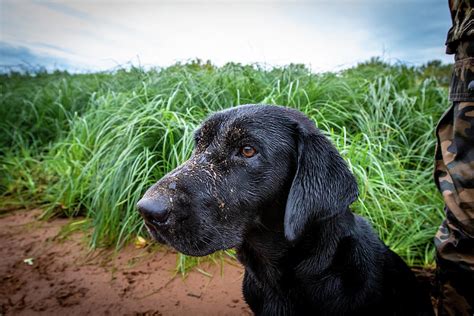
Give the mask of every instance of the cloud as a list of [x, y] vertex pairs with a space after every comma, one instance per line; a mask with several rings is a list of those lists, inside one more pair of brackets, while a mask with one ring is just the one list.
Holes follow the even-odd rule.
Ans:
[[75, 9], [69, 6], [62, 3], [46, 1], [35, 1], [36, 4], [44, 6], [54, 11], [70, 16], [81, 19], [86, 21], [95, 22], [95, 18], [94, 20], [91, 15], [84, 12], [80, 10]]
[[[72, 3], [68, 5], [59, 2], [47, 1], [36, 1], [37, 4], [45, 7], [53, 11], [55, 11], [71, 17], [79, 19], [97, 26], [105, 26], [113, 28], [121, 32], [127, 32], [132, 33], [136, 31], [136, 30], [118, 21], [113, 21], [105, 15], [99, 13], [103, 10], [109, 10], [111, 6], [111, 2], [103, 2], [99, 1], [90, 3], [81, 3], [78, 9], [76, 4]], [[89, 12], [84, 11], [84, 9], [88, 10]]]
[[292, 63], [305, 63], [316, 71], [338, 70], [380, 55], [390, 60], [412, 63], [421, 63], [433, 59], [451, 60], [451, 56], [444, 56], [444, 40], [450, 25], [449, 12], [446, 5], [432, 0], [388, 1], [382, 2], [373, 0], [317, 1], [279, 1], [267, 0], [254, 2], [229, 0], [203, 1], [118, 1], [113, 3], [106, 1], [59, 2], [55, 1], [4, 1], [0, 23], [3, 30], [2, 40], [12, 47], [27, 49], [31, 56], [27, 60], [43, 61], [52, 66], [54, 57], [59, 65], [78, 65], [82, 68], [104, 70], [135, 60], [146, 66], [163, 66], [195, 58], [208, 59], [219, 65], [229, 61], [248, 63], [260, 62], [270, 65], [282, 65]]
[[54, 45], [46, 43], [37, 42], [33, 42], [29, 45], [39, 48], [42, 48], [55, 51], [73, 55], [75, 55], [76, 54], [72, 51], [68, 49]]
[[447, 4], [443, 2], [429, 1], [412, 1], [401, 4], [392, 2], [385, 2], [377, 5], [377, 12], [375, 15], [372, 8], [368, 7], [362, 14], [367, 20], [367, 26], [373, 35], [373, 41], [379, 45], [383, 46], [392, 56], [405, 61], [417, 63], [424, 62], [430, 59], [441, 59], [446, 61], [450, 61], [451, 57], [445, 55], [445, 41], [447, 32], [451, 25], [451, 19]]
[[34, 70], [39, 68], [43, 68], [49, 70], [62, 69], [60, 70], [74, 69], [76, 68], [67, 61], [57, 57], [58, 56], [53, 56], [40, 54], [36, 54], [26, 47], [22, 46], [14, 46], [0, 40], [0, 70], [3, 72], [10, 70]]

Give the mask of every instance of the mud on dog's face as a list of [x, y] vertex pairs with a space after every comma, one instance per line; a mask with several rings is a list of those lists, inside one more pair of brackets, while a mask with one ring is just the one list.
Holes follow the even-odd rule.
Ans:
[[262, 107], [256, 106], [244, 106], [217, 113], [207, 119], [195, 133], [195, 149], [189, 160], [166, 175], [149, 189], [138, 203], [138, 208], [150, 233], [158, 240], [164, 241], [181, 252], [189, 255], [202, 256], [220, 250], [234, 247], [240, 244], [247, 229], [259, 221], [262, 215], [258, 211], [276, 203], [285, 203], [288, 189], [294, 173], [295, 155], [294, 124], [286, 117]]
[[292, 109], [274, 106], [247, 105], [227, 110], [215, 114], [205, 121], [195, 134], [195, 149], [190, 159], [164, 177], [149, 189], [138, 203], [138, 207], [150, 232], [157, 240], [164, 241], [183, 253], [197, 256], [206, 255], [215, 251], [239, 246], [245, 237], [251, 237], [255, 227], [280, 232], [291, 242], [303, 237], [305, 230], [309, 223], [327, 218], [346, 210], [358, 195], [357, 184], [346, 164], [330, 141], [317, 129], [312, 121], [302, 113]]

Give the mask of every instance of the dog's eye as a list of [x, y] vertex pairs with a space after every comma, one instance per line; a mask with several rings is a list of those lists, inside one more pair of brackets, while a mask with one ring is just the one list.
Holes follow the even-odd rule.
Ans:
[[247, 145], [240, 147], [240, 152], [244, 157], [249, 158], [253, 157], [257, 152], [256, 149], [251, 146]]

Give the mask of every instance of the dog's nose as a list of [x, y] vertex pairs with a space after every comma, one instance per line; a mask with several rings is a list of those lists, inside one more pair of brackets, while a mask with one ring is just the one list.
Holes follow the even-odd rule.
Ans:
[[157, 199], [144, 198], [139, 201], [137, 205], [139, 211], [146, 221], [153, 223], [154, 222], [163, 223], [167, 220], [169, 213], [169, 207], [168, 198], [161, 197]]

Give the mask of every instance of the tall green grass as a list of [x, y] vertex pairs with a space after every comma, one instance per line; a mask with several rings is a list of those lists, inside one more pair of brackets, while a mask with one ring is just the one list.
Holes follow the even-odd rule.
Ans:
[[[431, 179], [435, 139], [434, 130], [437, 119], [448, 105], [447, 90], [432, 74], [434, 65], [430, 65], [430, 75], [422, 67], [390, 66], [377, 60], [337, 73], [314, 74], [301, 65], [267, 69], [254, 65], [246, 66], [231, 63], [221, 67], [195, 62], [146, 71], [136, 68], [108, 73], [73, 75], [62, 73], [27, 75], [13, 74], [0, 76], [1, 91], [0, 122], [0, 204], [41, 205], [45, 210], [44, 217], [59, 215], [71, 216], [84, 215], [93, 223], [92, 247], [113, 246], [120, 247], [142, 232], [142, 223], [135, 209], [136, 202], [149, 186], [189, 157], [192, 150], [192, 131], [210, 113], [239, 104], [252, 103], [280, 104], [300, 109], [313, 119], [321, 130], [332, 139], [357, 177], [361, 194], [353, 209], [371, 221], [383, 240], [411, 264], [428, 265], [433, 261], [432, 238], [442, 218], [442, 201]], [[189, 266], [189, 259], [181, 256], [178, 262], [184, 267]]]

